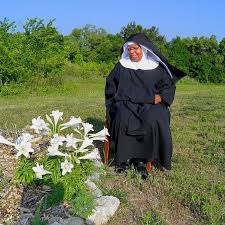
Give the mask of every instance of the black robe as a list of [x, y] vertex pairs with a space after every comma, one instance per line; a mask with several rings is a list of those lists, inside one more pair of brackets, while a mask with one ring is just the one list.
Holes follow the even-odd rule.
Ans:
[[[170, 121], [170, 113], [168, 107], [173, 101], [175, 92], [175, 86], [174, 82], [161, 65], [152, 70], [136, 70], [125, 68], [119, 63], [118, 63], [108, 76], [106, 82], [105, 94], [107, 111], [110, 119], [110, 132], [111, 138], [115, 143], [115, 161], [118, 166], [129, 159], [138, 158], [152, 161], [157, 160], [161, 165], [167, 169], [171, 169], [172, 143], [170, 129], [169, 125]], [[159, 94], [162, 98], [162, 103], [155, 105], [154, 100], [155, 94]]]
[[[140, 33], [130, 36], [127, 41], [131, 41], [143, 45], [149, 49], [160, 59], [158, 67], [151, 70], [135, 70], [124, 67], [118, 62], [106, 79], [105, 96], [105, 100], [108, 118], [110, 119], [110, 127], [109, 131], [115, 147], [115, 162], [118, 166], [129, 159], [136, 158], [151, 161], [158, 161], [161, 165], [167, 169], [171, 169], [172, 145], [172, 141], [170, 129], [170, 117], [169, 106], [173, 103], [176, 87], [174, 83], [186, 75], [186, 74], [168, 63], [164, 56], [162, 56], [152, 43], [144, 34]], [[162, 102], [158, 104], [154, 104], [154, 100], [156, 93], [161, 96]], [[168, 68], [171, 73], [168, 73]]]

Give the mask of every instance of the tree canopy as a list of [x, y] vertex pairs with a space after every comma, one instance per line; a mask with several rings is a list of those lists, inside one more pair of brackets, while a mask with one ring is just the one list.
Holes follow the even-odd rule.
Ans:
[[5, 18], [0, 24], [0, 83], [2, 84], [13, 81], [16, 82], [22, 82], [30, 77], [43, 75], [45, 77], [60, 73], [64, 69], [68, 62], [80, 64], [92, 62], [114, 64], [119, 60], [121, 48], [126, 38], [135, 33], [142, 32], [151, 40], [168, 59], [170, 63], [176, 66], [187, 73], [191, 77], [203, 82], [225, 83], [225, 37], [219, 43], [215, 36], [207, 37], [192, 37], [186, 38], [176, 37], [169, 41], [166, 40], [165, 36], [159, 33], [159, 28], [154, 26], [146, 28], [139, 24], [132, 22], [122, 27], [119, 33], [115, 34], [110, 34], [104, 29], [88, 24], [81, 28], [75, 28], [67, 37], [60, 34], [54, 25], [54, 19], [46, 23], [43, 19], [28, 19], [23, 26], [23, 32], [16, 32], [16, 23], [12, 22]]

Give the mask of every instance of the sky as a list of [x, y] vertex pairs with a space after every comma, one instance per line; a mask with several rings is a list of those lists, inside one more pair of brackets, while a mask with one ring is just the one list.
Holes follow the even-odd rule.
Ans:
[[177, 36], [184, 37], [202, 36], [209, 37], [214, 34], [219, 42], [225, 35], [225, 0], [128, 0], [59, 0], [0, 0], [0, 22], [5, 17], [11, 21], [15, 21], [19, 31], [27, 18], [38, 18], [43, 19], [47, 22], [51, 19], [55, 19], [55, 26], [61, 34], [66, 35], [71, 33], [74, 28], [82, 28], [87, 24], [91, 24], [104, 29], [109, 33], [114, 34], [120, 32], [122, 27], [133, 21], [141, 25], [145, 28], [149, 28], [155, 26], [159, 29], [159, 33], [167, 38], [168, 41]]

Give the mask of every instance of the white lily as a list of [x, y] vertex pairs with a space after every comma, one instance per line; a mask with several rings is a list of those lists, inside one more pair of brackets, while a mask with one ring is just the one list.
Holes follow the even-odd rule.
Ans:
[[44, 134], [44, 135], [48, 134], [50, 129], [49, 128], [48, 126], [50, 125], [48, 123], [44, 123], [46, 122], [39, 116], [40, 117], [34, 118], [32, 119], [32, 123], [31, 128], [35, 130], [35, 132], [39, 134], [40, 133]]
[[39, 163], [38, 163], [35, 165], [37, 166], [32, 168], [35, 173], [37, 178], [40, 179], [42, 179], [42, 175], [43, 176], [47, 174], [51, 174], [52, 173], [48, 171], [43, 168], [43, 165], [39, 165]]
[[28, 153], [34, 152], [34, 149], [32, 149], [31, 144], [30, 142], [23, 141], [20, 143], [15, 145], [16, 150], [18, 150], [17, 154], [16, 155], [17, 158], [22, 155], [23, 155], [27, 158], [31, 157], [30, 156], [30, 154]]
[[110, 136], [107, 128], [105, 126], [102, 130], [95, 134], [89, 134], [89, 138], [91, 138], [93, 140], [97, 140], [102, 141], [107, 140], [107, 136]]
[[66, 123], [59, 125], [62, 127], [61, 130], [65, 129], [70, 127], [75, 129], [79, 127], [79, 126], [82, 122], [81, 118], [80, 117], [76, 118], [73, 116], [70, 118], [70, 121]]
[[31, 140], [33, 137], [34, 136], [28, 133], [22, 133], [22, 135], [17, 138], [16, 143], [17, 144], [21, 143], [22, 142], [27, 142], [31, 141]]
[[18, 138], [15, 145], [14, 143], [13, 143], [9, 141], [2, 136], [0, 134], [0, 143], [2, 144], [11, 145], [9, 146], [14, 146], [17, 151], [16, 157], [18, 158], [19, 156], [23, 155], [27, 158], [31, 157], [30, 156], [29, 152], [30, 153], [35, 151], [34, 150], [33, 148], [32, 150], [31, 143], [25, 140], [29, 137], [26, 134], [24, 137], [24, 141], [22, 138], [23, 136], [20, 136], [18, 141]]
[[51, 156], [67, 156], [67, 154], [65, 154], [59, 151], [58, 148], [60, 146], [56, 145], [52, 145], [48, 147], [48, 154], [46, 155]]
[[91, 149], [85, 149], [89, 146], [93, 146], [93, 140], [88, 138], [89, 137], [85, 137], [85, 139], [84, 139], [82, 144], [79, 149], [78, 152], [85, 152], [89, 150]]
[[3, 144], [13, 146], [15, 147], [15, 144], [9, 141], [2, 136], [0, 134], [0, 144]]
[[68, 162], [67, 158], [65, 161], [61, 163], [62, 174], [63, 176], [67, 173], [71, 173], [72, 171], [72, 169], [74, 166], [72, 163]]
[[81, 157], [78, 157], [78, 159], [91, 159], [89, 160], [94, 159], [101, 159], [100, 154], [99, 156], [99, 152], [97, 148], [96, 147], [93, 151], [86, 155]]
[[84, 130], [84, 134], [85, 138], [86, 136], [90, 131], [94, 131], [93, 126], [92, 124], [88, 123], [82, 123]]
[[59, 136], [58, 134], [54, 134], [54, 135], [50, 142], [52, 146], [53, 145], [54, 145], [58, 146], [63, 145], [64, 140], [65, 142], [65, 137], [63, 136]]
[[61, 112], [58, 110], [54, 111], [51, 111], [53, 112], [49, 115], [52, 116], [54, 119], [55, 126], [56, 126], [59, 120], [59, 119], [63, 120], [62, 115], [63, 117], [63, 112]]
[[83, 140], [82, 139], [78, 139], [74, 137], [73, 138], [73, 134], [67, 134], [66, 138], [65, 139], [66, 143], [67, 141], [66, 147], [70, 147], [77, 148], [77, 144], [78, 142], [82, 142]]

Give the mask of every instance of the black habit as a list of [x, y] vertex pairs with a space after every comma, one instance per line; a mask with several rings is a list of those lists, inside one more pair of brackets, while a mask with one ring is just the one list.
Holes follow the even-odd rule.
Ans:
[[[163, 56], [161, 56], [157, 50], [147, 38], [144, 34], [137, 34], [130, 37], [127, 41], [131, 41], [143, 45], [151, 50], [160, 58], [159, 65], [154, 69], [149, 70], [133, 69], [123, 67], [119, 61], [106, 79], [105, 96], [107, 112], [110, 119], [110, 127], [109, 131], [111, 138], [115, 145], [115, 162], [117, 166], [130, 159], [137, 158], [150, 161], [157, 161], [164, 167], [167, 169], [171, 169], [172, 146], [172, 141], [170, 129], [170, 117], [169, 106], [173, 103], [175, 92], [175, 82], [186, 74], [173, 67], [169, 64]], [[154, 104], [155, 94], [160, 94], [162, 102], [158, 104]], [[173, 77], [168, 74], [168, 67], [170, 71]]]

